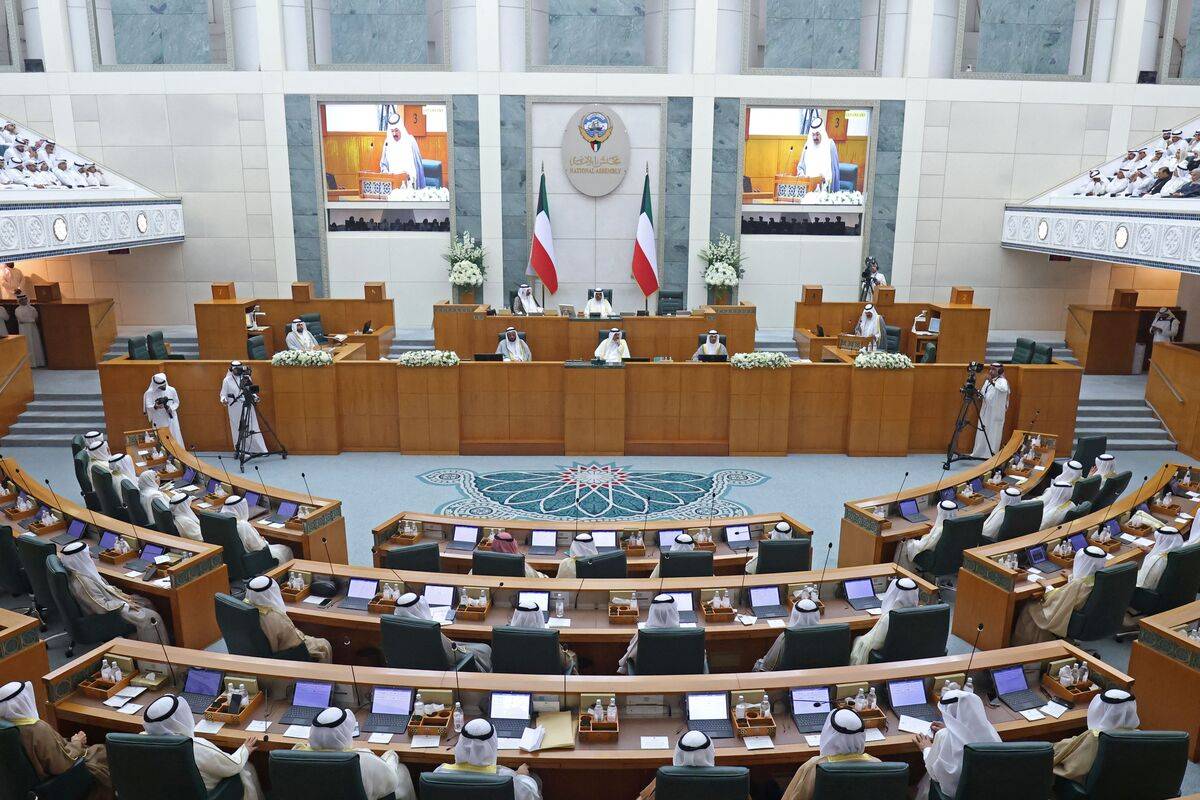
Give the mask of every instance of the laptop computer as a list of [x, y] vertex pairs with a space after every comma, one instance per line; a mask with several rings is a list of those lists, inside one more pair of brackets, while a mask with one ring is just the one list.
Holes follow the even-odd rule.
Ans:
[[788, 609], [781, 603], [779, 586], [762, 586], [760, 587], [751, 587], [749, 591], [751, 607], [755, 616], [765, 619], [788, 617]]
[[986, 487], [982, 477], [977, 477], [968, 482], [974, 493], [986, 498], [990, 498], [994, 497], [996, 493], [992, 490]]
[[412, 688], [376, 687], [373, 692], [371, 710], [361, 726], [361, 730], [370, 733], [382, 733], [401, 734], [405, 733], [412, 713], [413, 693]]
[[872, 580], [867, 578], [851, 579], [843, 581], [843, 586], [848, 602], [855, 610], [862, 611], [881, 607], [881, 600], [876, 593]]
[[[1068, 540], [1075, 552], [1077, 552], [1087, 546], [1087, 541], [1085, 533], [1077, 533], [1070, 536]], [[1118, 536], [1120, 531], [1119, 524], [1114, 521], [1109, 521], [1117, 526]]]
[[1047, 703], [1046, 698], [1034, 691], [1029, 689], [1023, 665], [1014, 665], [990, 670], [991, 675], [998, 699], [1014, 711], [1018, 712], [1041, 707]]
[[669, 551], [673, 546], [677, 537], [684, 532], [683, 529], [669, 529], [658, 531], [658, 545], [660, 550]]
[[800, 687], [791, 689], [792, 715], [794, 723], [798, 732], [803, 734], [820, 732], [831, 710], [831, 694], [829, 686], [819, 687]]
[[528, 555], [555, 555], [557, 552], [557, 540], [558, 532], [553, 530], [533, 530], [530, 535], [530, 545], [528, 549]]
[[549, 620], [549, 591], [518, 591], [518, 605], [528, 603], [536, 605], [542, 613], [544, 622]]
[[[1119, 538], [1123, 531], [1121, 530], [1120, 523], [1115, 519], [1105, 521], [1104, 526], [1112, 538]], [[1082, 538], [1085, 544], [1081, 546], [1086, 546], [1086, 538], [1084, 533], [1074, 534], [1071, 541], [1074, 543], [1076, 537]]]
[[49, 508], [45, 504], [40, 504], [37, 510], [33, 515], [18, 521], [18, 527], [24, 531], [29, 531], [32, 526], [36, 523]]
[[180, 488], [188, 486], [193, 484], [197, 476], [196, 471], [190, 467], [185, 467], [184, 471], [180, 478], [177, 480], [177, 484]]
[[921, 513], [916, 499], [906, 499], [899, 502], [899, 515], [909, 522], [914, 523], [928, 521], [928, 517]]
[[928, 322], [928, 329], [927, 327], [929, 333], [940, 333], [940, 317], [931, 317]]
[[216, 491], [220, 484], [220, 480], [212, 478], [207, 481], [205, 488], [206, 494], [212, 495], [216, 493]]
[[897, 715], [906, 715], [929, 722], [940, 721], [940, 714], [935, 706], [929, 702], [924, 680], [920, 678], [887, 681], [885, 684], [890, 706]]
[[748, 525], [735, 525], [733, 526], [726, 526], [725, 531], [726, 542], [729, 548], [734, 551], [746, 551], [752, 549], [753, 545], [753, 539]]
[[279, 723], [286, 725], [294, 725], [311, 726], [317, 715], [328, 707], [333, 687], [331, 683], [298, 680], [295, 682], [292, 705], [280, 718]]
[[723, 354], [709, 354], [703, 353], [699, 355], [699, 362], [719, 363], [728, 361], [728, 356]]
[[474, 526], [468, 526], [456, 525], [454, 527], [451, 540], [447, 544], [447, 549], [454, 550], [469, 551], [473, 551], [477, 545], [479, 533], [479, 528]]
[[1047, 558], [1047, 549], [1045, 545], [1041, 544], [1026, 549], [1025, 554], [1028, 561], [1028, 566], [1043, 573], [1055, 572], [1059, 570], [1058, 566]]
[[70, 521], [66, 531], [51, 538], [51, 542], [59, 546], [64, 546], [81, 538], [86, 531], [86, 525], [82, 520], [74, 519]]
[[725, 692], [714, 692], [710, 693], [687, 693], [685, 700], [685, 707], [689, 729], [703, 732], [712, 739], [733, 738], [733, 729], [729, 711], [729, 694]]
[[378, 581], [371, 579], [351, 578], [348, 585], [347, 597], [338, 604], [339, 607], [357, 610], [366, 610], [370, 602], [377, 594], [378, 586]]
[[596, 548], [598, 553], [604, 553], [615, 552], [618, 548], [616, 530], [606, 530], [604, 531], [592, 531], [593, 543]]
[[455, 587], [451, 586], [427, 584], [424, 588], [423, 595], [435, 620], [448, 622], [453, 620], [456, 607]]
[[259, 501], [261, 496], [259, 493], [251, 491], [246, 491], [243, 497], [252, 516], [254, 511], [259, 505]]
[[676, 608], [679, 613], [679, 617], [680, 623], [686, 623], [695, 624], [697, 621], [697, 616], [694, 609], [692, 592], [687, 591], [683, 592], [663, 592], [674, 598]]
[[103, 531], [100, 536], [98, 543], [96, 545], [89, 548], [93, 555], [112, 549], [120, 537], [116, 533], [109, 531]]
[[187, 673], [183, 690], [179, 695], [188, 705], [193, 714], [202, 715], [222, 692], [222, 685], [223, 673], [218, 671], [199, 668], [190, 668]]
[[143, 572], [153, 565], [157, 557], [165, 554], [166, 547], [149, 543], [144, 545], [137, 558], [125, 562], [122, 566], [129, 571], [135, 571]]
[[281, 501], [278, 508], [268, 519], [269, 522], [276, 523], [285, 523], [291, 520], [295, 516], [298, 509], [298, 503], [290, 501]]
[[937, 498], [938, 502], [947, 501], [956, 502], [957, 490], [955, 487], [948, 487], [939, 490]]
[[521, 738], [525, 728], [530, 726], [531, 718], [531, 694], [525, 693], [493, 691], [490, 697], [489, 718], [496, 731], [497, 738]]

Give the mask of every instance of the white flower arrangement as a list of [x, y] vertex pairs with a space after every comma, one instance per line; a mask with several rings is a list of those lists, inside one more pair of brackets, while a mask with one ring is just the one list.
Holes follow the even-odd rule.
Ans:
[[[741, 253], [738, 243], [731, 237], [722, 233], [716, 242], [710, 242], [697, 254], [705, 266], [703, 273], [706, 284], [712, 286], [736, 286], [744, 275], [743, 265], [745, 258]], [[732, 283], [730, 276], [732, 272]]]
[[389, 197], [389, 202], [449, 202], [449, 190], [445, 187], [428, 187], [415, 189], [408, 185], [394, 188]]
[[331, 354], [325, 351], [318, 350], [312, 351], [301, 351], [287, 350], [275, 353], [272, 357], [271, 362], [273, 366], [298, 367], [325, 367], [333, 364], [333, 358]]
[[448, 250], [444, 257], [450, 265], [449, 274], [451, 284], [455, 286], [482, 286], [486, 272], [484, 249], [480, 246], [469, 232], [465, 232], [452, 239]]
[[418, 350], [403, 352], [397, 360], [401, 366], [410, 367], [451, 367], [456, 366], [461, 362], [458, 356], [454, 351], [442, 350]]
[[854, 367], [865, 369], [902, 370], [914, 368], [913, 362], [904, 354], [887, 352], [878, 350], [870, 351], [864, 349], [859, 351], [854, 360]]
[[451, 284], [458, 287], [469, 286], [480, 286], [483, 282], [483, 273], [477, 265], [469, 261], [464, 260], [455, 263], [451, 266], [449, 275]]
[[747, 370], [752, 369], [784, 369], [790, 367], [792, 362], [784, 353], [765, 351], [757, 351], [748, 353], [736, 353], [731, 357], [730, 362], [734, 368]]
[[706, 267], [704, 271], [704, 280], [706, 285], [712, 287], [733, 287], [739, 285], [739, 277], [736, 270], [729, 264], [722, 262], [714, 262]]

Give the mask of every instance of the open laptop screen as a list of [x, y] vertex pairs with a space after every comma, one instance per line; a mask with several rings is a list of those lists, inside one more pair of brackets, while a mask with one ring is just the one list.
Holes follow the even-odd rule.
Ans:
[[397, 715], [410, 715], [412, 710], [413, 690], [408, 688], [375, 687], [372, 699], [372, 709], [371, 713]]
[[829, 713], [831, 708], [829, 687], [803, 687], [791, 689], [792, 709], [793, 714]]
[[491, 692], [490, 717], [494, 719], [519, 720], [526, 720], [530, 719], [531, 703], [531, 695], [527, 693]]
[[765, 587], [751, 587], [750, 592], [751, 606], [756, 608], [780, 605], [780, 599], [779, 588], [776, 586], [767, 586]]

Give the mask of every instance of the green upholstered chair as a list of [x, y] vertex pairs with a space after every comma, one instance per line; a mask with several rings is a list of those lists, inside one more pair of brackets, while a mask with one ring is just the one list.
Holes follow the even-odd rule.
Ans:
[[936, 342], [931, 342], [926, 345], [919, 363], [936, 363], [937, 357], [937, 346]]
[[1113, 635], [1120, 631], [1126, 610], [1130, 605], [1136, 584], [1138, 566], [1137, 562], [1126, 562], [1099, 570], [1094, 576], [1094, 583], [1091, 593], [1081, 609], [1072, 613], [1067, 633], [1068, 639], [1090, 641]]
[[90, 460], [85, 452], [78, 452], [73, 457], [73, 464], [77, 481], [80, 487], [81, 492], [85, 492], [92, 491], [92, 482], [88, 472], [88, 468]]
[[1052, 363], [1053, 359], [1053, 349], [1048, 345], [1040, 344], [1035, 344], [1032, 358], [1029, 363], [1037, 365], [1047, 365]]
[[[366, 795], [362, 780], [358, 752], [331, 752], [278, 750], [270, 753], [268, 764], [271, 787], [270, 797], [280, 800], [373, 800]], [[389, 793], [379, 800], [394, 800], [394, 794]]]
[[144, 337], [132, 337], [127, 340], [127, 351], [129, 360], [150, 360], [149, 350]]
[[34, 601], [40, 616], [44, 620], [52, 618], [56, 612], [56, 604], [51, 593], [47, 567], [47, 558], [56, 554], [56, 548], [53, 543], [33, 536], [20, 535], [12, 539], [25, 576], [31, 585]]
[[492, 628], [492, 672], [501, 673], [547, 675], [564, 674], [560, 653], [560, 642], [559, 631], [555, 629], [536, 629], [501, 626]]
[[72, 456], [74, 456], [85, 451], [86, 444], [84, 439], [83, 434], [75, 434], [72, 438], [71, 444]]
[[908, 765], [904, 763], [851, 761], [836, 763], [821, 763], [816, 766], [813, 800], [845, 800], [850, 797], [856, 800], [906, 800], [908, 784]]
[[1030, 364], [1034, 354], [1035, 341], [1030, 339], [1017, 337], [1012, 357], [1009, 363], [1018, 364]]
[[113, 475], [105, 470], [98, 469], [90, 473], [100, 506], [101, 512], [105, 515], [125, 522], [129, 522], [128, 514], [116, 488]]
[[506, 775], [491, 775], [463, 772], [425, 772], [420, 775], [419, 784], [419, 795], [422, 800], [514, 800], [513, 777]]
[[323, 344], [327, 342], [327, 336], [323, 324], [320, 313], [316, 312], [311, 312], [298, 315], [305, 324], [310, 333], [312, 333], [319, 344]]
[[153, 527], [160, 532], [171, 535], [177, 536], [181, 536], [175, 524], [173, 516], [168, 505], [159, 498], [152, 500], [151, 508], [153, 519]]
[[249, 360], [266, 360], [270, 357], [266, 350], [265, 337], [259, 335], [247, 337], [247, 356]]
[[665, 551], [660, 554], [660, 577], [666, 578], [675, 577], [702, 577], [714, 575], [713, 562], [713, 553], [709, 551], [683, 551], [677, 552]]
[[688, 767], [665, 766], [658, 768], [656, 775], [655, 800], [745, 800], [749, 795], [749, 768], [736, 766]]
[[121, 499], [131, 524], [141, 527], [151, 527], [151, 521], [146, 515], [144, 507], [141, 501], [141, 494], [137, 486], [122, 481], [121, 488]]
[[163, 332], [160, 330], [152, 330], [146, 336], [146, 343], [151, 359], [156, 360], [184, 360], [185, 356], [171, 354], [165, 341]]
[[806, 571], [811, 568], [811, 541], [806, 538], [772, 540], [767, 538], [759, 542], [757, 556], [756, 574], [765, 574]]
[[475, 550], [472, 554], [472, 574], [479, 575], [506, 577], [523, 577], [525, 573], [525, 560], [524, 555]]
[[1039, 499], [1019, 501], [1005, 507], [1000, 527], [997, 533], [996, 540], [1000, 542], [1026, 535], [1040, 530], [1043, 513], [1043, 502]]
[[642, 628], [638, 633], [637, 657], [627, 662], [627, 673], [641, 675], [708, 674], [705, 651], [705, 632], [703, 628], [688, 629], [680, 628]]
[[1177, 731], [1120, 731], [1100, 733], [1096, 758], [1090, 771], [1082, 782], [1059, 778], [1055, 779], [1055, 795], [1061, 800], [1164, 800], [1179, 796], [1187, 762], [1188, 734]]
[[1132, 472], [1127, 470], [1116, 474], [1105, 480], [1102, 484], [1101, 488], [1093, 502], [1093, 508], [1099, 510], [1110, 506], [1127, 490], [1132, 478]]
[[1088, 515], [1092, 512], [1093, 508], [1091, 501], [1086, 501], [1073, 506], [1067, 511], [1063, 518], [1063, 523], [1069, 523]]
[[201, 510], [198, 514], [202, 538], [207, 543], [222, 547], [222, 556], [228, 570], [230, 582], [246, 581], [258, 575], [263, 574], [277, 566], [278, 562], [267, 548], [252, 552], [246, 551], [238, 534], [235, 517]]
[[890, 610], [888, 631], [883, 644], [879, 650], [871, 651], [869, 655], [869, 663], [879, 663], [941, 657], [946, 655], [950, 621], [950, 607], [946, 604], [932, 604], [932, 605]]
[[31, 595], [32, 589], [18, 556], [11, 526], [7, 525], [0, 525], [0, 590], [15, 596], [24, 595]]
[[582, 579], [599, 578], [614, 579], [627, 577], [627, 556], [621, 549], [612, 552], [600, 554], [594, 556], [576, 559], [576, 577]]
[[677, 290], [660, 290], [658, 293], [658, 315], [663, 316], [672, 315], [686, 307], [684, 297], [684, 292]]
[[783, 652], [776, 669], [783, 670], [810, 669], [843, 666], [849, 665], [852, 646], [852, 636], [848, 623], [827, 623], [806, 627], [788, 628], [783, 631], [784, 643]]
[[39, 778], [22, 745], [18, 728], [5, 720], [0, 720], [0, 797], [4, 800], [25, 800], [29, 798], [43, 798], [47, 800], [82, 800], [87, 797], [92, 788], [94, 782], [81, 757], [66, 771], [43, 782]]
[[475, 671], [474, 657], [470, 654], [462, 654], [456, 663], [449, 662], [444, 651], [440, 625], [435, 621], [386, 615], [380, 618], [381, 646], [385, 665], [391, 668], [448, 671]]
[[884, 348], [887, 353], [899, 353], [902, 333], [900, 327], [884, 324]]
[[988, 514], [973, 514], [948, 520], [943, 523], [942, 532], [934, 548], [919, 553], [914, 560], [915, 564], [923, 573], [939, 577], [950, 575], [956, 575], [963, 562], [963, 551], [982, 545], [982, 530]]
[[383, 561], [386, 568], [398, 570], [430, 572], [441, 572], [440, 550], [437, 542], [421, 542], [414, 544], [388, 548], [383, 551]]
[[70, 640], [66, 653], [70, 657], [76, 645], [88, 647], [104, 643], [114, 638], [127, 636], [137, 629], [122, 618], [120, 609], [93, 615], [85, 614], [70, 591], [67, 571], [56, 554], [46, 558], [46, 572], [50, 593], [57, 611], [61, 617]]
[[1078, 480], [1073, 487], [1071, 498], [1071, 502], [1076, 504], [1093, 501], [1099, 493], [1103, 479], [1101, 475], [1092, 475], [1092, 476]]
[[[1130, 606], [1139, 614], [1154, 614], [1173, 609], [1194, 600], [1200, 588], [1200, 540], [1167, 554], [1165, 567], [1155, 589], [1135, 588]], [[0, 539], [4, 538], [3, 529], [0, 529]]]
[[1053, 783], [1053, 746], [1046, 742], [1012, 742], [992, 743], [967, 743], [963, 749], [961, 774], [956, 793], [952, 795], [944, 792], [936, 781], [931, 781], [929, 800], [1008, 800], [1016, 798], [1036, 798], [1040, 800], [1050, 797]]
[[1085, 471], [1090, 469], [1095, 463], [1096, 459], [1107, 450], [1107, 437], [1103, 435], [1091, 435], [1078, 437], [1071, 459], [1075, 460], [1084, 465]]
[[233, 655], [306, 662], [311, 661], [308, 651], [303, 643], [279, 652], [273, 652], [259, 622], [259, 612], [257, 608], [243, 601], [223, 593], [216, 593], [214, 597], [216, 619], [228, 652]]
[[190, 737], [168, 735], [164, 736], [118, 733], [109, 733], [106, 738], [106, 748], [111, 776], [116, 796], [123, 800], [162, 800], [167, 797], [176, 800], [239, 800], [244, 796], [240, 775], [222, 779], [212, 791], [208, 791], [195, 764], [193, 742]]

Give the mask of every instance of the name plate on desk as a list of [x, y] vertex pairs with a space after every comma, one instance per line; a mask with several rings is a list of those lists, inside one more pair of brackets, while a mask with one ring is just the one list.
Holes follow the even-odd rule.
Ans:
[[612, 368], [619, 369], [624, 367], [624, 362], [611, 363], [605, 361], [585, 360], [569, 360], [564, 362], [564, 367], [571, 368]]

